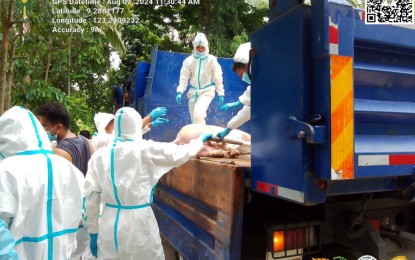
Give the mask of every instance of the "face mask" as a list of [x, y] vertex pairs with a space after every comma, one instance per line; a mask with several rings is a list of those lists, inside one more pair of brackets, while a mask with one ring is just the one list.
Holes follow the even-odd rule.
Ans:
[[249, 84], [251, 84], [251, 80], [248, 75], [247, 73], [244, 73], [242, 77], [242, 80]]
[[204, 55], [205, 54], [197, 51], [195, 51], [194, 56], [196, 59], [202, 58]]
[[[58, 129], [58, 132], [54, 135], [51, 134], [51, 131], [46, 131], [47, 134], [50, 141], [56, 141], [57, 139], [57, 135], [59, 131]], [[53, 126], [53, 128], [51, 130], [55, 128]]]

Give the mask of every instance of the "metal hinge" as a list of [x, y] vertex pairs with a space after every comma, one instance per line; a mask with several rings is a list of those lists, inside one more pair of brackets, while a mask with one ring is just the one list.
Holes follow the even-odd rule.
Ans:
[[289, 116], [287, 120], [287, 131], [289, 137], [296, 137], [300, 139], [305, 139], [306, 142], [315, 144], [324, 143], [326, 140], [326, 127], [319, 125], [311, 125], [318, 122], [321, 120], [321, 115], [317, 113], [310, 121], [306, 122], [299, 121], [298, 119], [293, 116]]

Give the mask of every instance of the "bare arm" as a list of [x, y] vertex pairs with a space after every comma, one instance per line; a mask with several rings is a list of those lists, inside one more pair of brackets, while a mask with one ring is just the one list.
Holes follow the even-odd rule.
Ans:
[[57, 155], [58, 155], [64, 158], [70, 162], [73, 163], [71, 155], [69, 153], [62, 149], [57, 148], [53, 148], [53, 152]]
[[91, 157], [92, 155], [95, 151], [91, 143], [91, 142], [88, 141], [88, 143], [91, 153]]
[[143, 128], [148, 125], [148, 124], [152, 122], [152, 117], [149, 115], [147, 115], [147, 116], [143, 118], [143, 122], [142, 127]]

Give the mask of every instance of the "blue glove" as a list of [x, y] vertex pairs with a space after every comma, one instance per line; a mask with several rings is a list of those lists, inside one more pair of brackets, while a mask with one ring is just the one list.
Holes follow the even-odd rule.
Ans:
[[155, 127], [160, 125], [165, 124], [169, 122], [169, 120], [164, 118], [157, 118], [156, 120], [152, 121], [152, 127]]
[[150, 115], [152, 118], [152, 120], [154, 120], [162, 116], [166, 116], [167, 110], [165, 107], [158, 107], [154, 109], [150, 112], [149, 116]]
[[98, 248], [97, 241], [98, 237], [98, 233], [94, 234], [90, 234], [90, 249], [93, 256], [97, 257]]
[[238, 101], [230, 103], [228, 103], [220, 107], [222, 108], [219, 109], [223, 110], [226, 110], [230, 108], [239, 107], [237, 106], [243, 105], [239, 100]]
[[224, 101], [224, 97], [223, 96], [219, 96], [218, 99], [218, 106], [221, 107], [223, 105]]
[[216, 136], [220, 137], [221, 139], [222, 141], [226, 135], [227, 136], [230, 132], [231, 130], [230, 128], [226, 128], [222, 131], [217, 133]]
[[179, 92], [178, 93], [176, 97], [176, 101], [180, 106], [182, 103], [182, 97], [183, 93]]
[[1, 218], [0, 221], [0, 259], [6, 259], [10, 260], [19, 259], [19, 257], [14, 249], [15, 245], [15, 242], [10, 232], [7, 228], [6, 224]]
[[207, 140], [212, 138], [213, 136], [212, 134], [202, 133], [200, 136], [201, 140], [202, 138], [203, 143], [207, 141]]

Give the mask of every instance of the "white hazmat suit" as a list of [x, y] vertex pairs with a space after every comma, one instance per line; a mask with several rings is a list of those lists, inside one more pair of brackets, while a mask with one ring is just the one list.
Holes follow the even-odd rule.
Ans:
[[[251, 87], [252, 86], [248, 85], [246, 91], [239, 97], [239, 101], [244, 105], [242, 109], [229, 121], [227, 127], [231, 129], [234, 129], [238, 128], [245, 123], [250, 120], [251, 91]], [[246, 42], [248, 43], [241, 44], [236, 52], [234, 57], [234, 61], [239, 63], [248, 64], [249, 60], [249, 52], [251, 48], [250, 42]]]
[[[223, 83], [222, 70], [215, 56], [209, 54], [208, 40], [203, 33], [198, 33], [193, 42], [193, 54], [184, 60], [180, 73], [180, 78], [179, 85], [176, 90], [177, 93], [185, 93], [189, 84], [190, 88], [187, 94], [189, 101], [188, 105], [191, 118], [193, 124], [206, 124], [205, 119], [207, 115], [206, 112], [211, 102], [215, 96], [215, 89], [219, 96], [224, 96], [224, 88]], [[198, 57], [196, 50], [197, 45], [205, 47], [205, 51], [202, 56]]]
[[[87, 226], [89, 233], [98, 233], [98, 259], [164, 259], [163, 251], [157, 222], [150, 206], [153, 200], [153, 195], [158, 179], [173, 168], [184, 164], [202, 148], [203, 144], [202, 138], [193, 140], [188, 144], [179, 146], [172, 143], [164, 143], [142, 140], [142, 120], [140, 115], [132, 108], [125, 107], [118, 110], [115, 116], [115, 135], [117, 139], [112, 146], [102, 148], [95, 153], [90, 160], [84, 191], [86, 202]], [[105, 206], [98, 226], [99, 205], [101, 200]]]
[[94, 122], [97, 129], [97, 134], [94, 134], [92, 138], [91, 139], [91, 145], [93, 146], [94, 150], [95, 151], [96, 151], [101, 148], [107, 146], [113, 139], [113, 134], [111, 133], [107, 133], [105, 128], [108, 125], [110, 121], [114, 119], [114, 115], [112, 114], [100, 112], [94, 115]]
[[[96, 151], [103, 147], [105, 147], [111, 144], [115, 138], [114, 136], [114, 132], [110, 133], [106, 132], [105, 128], [112, 119], [114, 119], [114, 115], [112, 114], [100, 112], [94, 116], [94, 122], [96, 126], [97, 130], [97, 133], [92, 136], [91, 140], [91, 144], [93, 147], [95, 152]], [[151, 129], [147, 124], [142, 130], [143, 135], [150, 131]]]
[[84, 176], [78, 169], [65, 159], [51, 152], [51, 144], [41, 124], [31, 112], [21, 107], [13, 107], [0, 117], [0, 151], [5, 159], [0, 162], [0, 218], [5, 221], [16, 243], [15, 249], [21, 259], [68, 259], [75, 245], [75, 238], [82, 212], [82, 204], [81, 189], [84, 183]]

